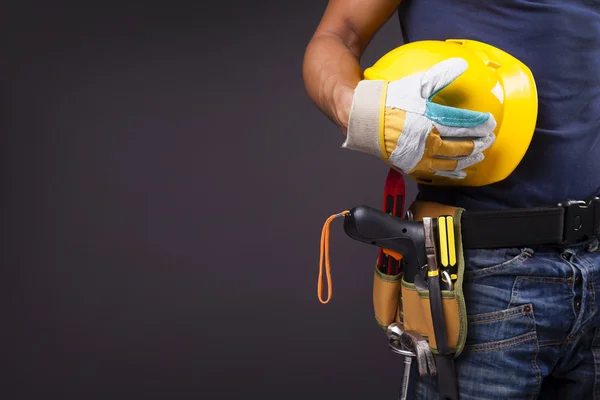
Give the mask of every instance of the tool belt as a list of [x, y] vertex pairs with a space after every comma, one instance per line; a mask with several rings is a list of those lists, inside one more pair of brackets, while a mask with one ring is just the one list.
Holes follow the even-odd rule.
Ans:
[[[379, 247], [380, 251], [375, 267], [373, 286], [373, 304], [376, 321], [386, 332], [392, 341], [391, 331], [408, 333], [414, 337], [423, 337], [434, 355], [441, 398], [454, 400], [459, 397], [453, 360], [463, 352], [467, 337], [467, 318], [463, 286], [465, 249], [491, 249], [496, 248], [550, 246], [565, 247], [587, 243], [597, 246], [600, 235], [600, 198], [596, 197], [588, 201], [567, 201], [556, 206], [492, 211], [467, 211], [462, 208], [432, 202], [414, 201], [403, 219], [404, 193], [404, 182], [400, 174], [390, 169], [386, 183], [384, 210], [361, 206], [330, 216], [322, 229], [321, 258], [318, 285], [318, 295], [322, 303], [328, 303], [332, 292], [329, 253], [329, 225], [335, 218], [344, 217], [344, 229], [350, 238]], [[322, 300], [323, 264], [325, 260], [329, 299]]]
[[[442, 299], [448, 349], [456, 358], [463, 350], [467, 334], [465, 301], [462, 289], [464, 270], [464, 249], [548, 246], [566, 247], [588, 242], [594, 238], [600, 238], [600, 198], [596, 197], [589, 201], [568, 201], [553, 207], [542, 207], [493, 211], [481, 211], [469, 212], [464, 209], [431, 202], [416, 201], [412, 203], [406, 214], [408, 220], [421, 221], [427, 217], [435, 219], [449, 216], [453, 223], [454, 248], [455, 260], [452, 290], [442, 290]], [[373, 302], [376, 321], [385, 330], [391, 323], [398, 323], [406, 330], [415, 330], [428, 339], [433, 352], [438, 350], [430, 309], [429, 293], [416, 287], [413, 279], [407, 279], [404, 271], [394, 275], [384, 274], [377, 266], [374, 273]]]

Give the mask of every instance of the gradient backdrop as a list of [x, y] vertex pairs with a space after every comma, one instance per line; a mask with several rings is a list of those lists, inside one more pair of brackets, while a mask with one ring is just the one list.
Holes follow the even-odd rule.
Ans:
[[[253, 2], [133, 4], [34, 2], [23, 1], [3, 9], [0, 18], [0, 81], [2, 149], [1, 266], [0, 399], [63, 399], [395, 399], [400, 382], [401, 359], [388, 351], [385, 337], [375, 322], [372, 309], [372, 272], [377, 249], [348, 239], [339, 220], [332, 225], [333, 299], [327, 306], [319, 303], [316, 292], [321, 228], [327, 216], [362, 203], [380, 207], [387, 166], [375, 158], [341, 149], [342, 135], [307, 99], [300, 72], [304, 50], [325, 8], [326, 1], [257, 1]], [[393, 18], [375, 39], [363, 60], [364, 67], [401, 42], [397, 21]], [[410, 202], [416, 193], [414, 184], [407, 182]]]

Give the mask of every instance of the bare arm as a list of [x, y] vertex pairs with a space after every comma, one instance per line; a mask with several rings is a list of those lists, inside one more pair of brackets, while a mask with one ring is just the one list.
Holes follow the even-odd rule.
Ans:
[[362, 72], [359, 62], [366, 48], [378, 30], [386, 23], [396, 10], [402, 0], [330, 0], [320, 23], [306, 49], [303, 66], [303, 77], [308, 95], [318, 108], [345, 133], [347, 128], [348, 120], [354, 89], [362, 77]]

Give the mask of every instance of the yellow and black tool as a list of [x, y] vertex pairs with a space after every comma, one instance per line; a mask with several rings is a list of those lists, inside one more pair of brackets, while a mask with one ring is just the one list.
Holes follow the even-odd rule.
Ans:
[[437, 245], [438, 261], [440, 269], [441, 278], [446, 286], [449, 286], [451, 290], [453, 284], [457, 278], [457, 260], [454, 227], [454, 216], [446, 215], [437, 218], [437, 222], [433, 221], [435, 230], [436, 228], [438, 235]]
[[[449, 352], [441, 289], [441, 279], [440, 274], [447, 271], [439, 266], [444, 265], [449, 266], [452, 257], [457, 258], [448, 248], [447, 217], [437, 217], [437, 225], [435, 218], [425, 217], [423, 223], [427, 261], [427, 283], [429, 294], [431, 315], [438, 352], [435, 356], [438, 375], [438, 382], [440, 398], [444, 400], [455, 400], [459, 397], [456, 379], [456, 374], [453, 356]], [[438, 240], [436, 241], [436, 232], [438, 232]], [[440, 227], [440, 220], [443, 228]], [[439, 239], [443, 237], [443, 242]]]

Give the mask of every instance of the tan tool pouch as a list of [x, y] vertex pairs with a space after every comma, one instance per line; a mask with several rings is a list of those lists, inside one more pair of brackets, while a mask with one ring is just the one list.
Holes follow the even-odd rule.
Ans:
[[[385, 329], [392, 323], [396, 322], [400, 324], [404, 330], [416, 331], [428, 339], [432, 351], [437, 352], [437, 346], [434, 333], [429, 300], [429, 292], [424, 290], [417, 290], [414, 284], [404, 281], [401, 274], [394, 276], [385, 275], [375, 268], [374, 278], [373, 299], [375, 315], [378, 324]], [[463, 209], [430, 202], [415, 201], [410, 208], [414, 221], [422, 221], [422, 217], [429, 217], [436, 218], [442, 215], [453, 215], [457, 272], [457, 278], [451, 291], [443, 290], [442, 295], [443, 308], [446, 325], [449, 351], [456, 357], [462, 352], [466, 339], [467, 331], [466, 310], [462, 286], [464, 271], [464, 263], [460, 222]]]
[[394, 322], [401, 323], [401, 299], [402, 273], [394, 276], [383, 274], [376, 266], [375, 271], [373, 293], [373, 302], [376, 320], [379, 325], [385, 329]]

